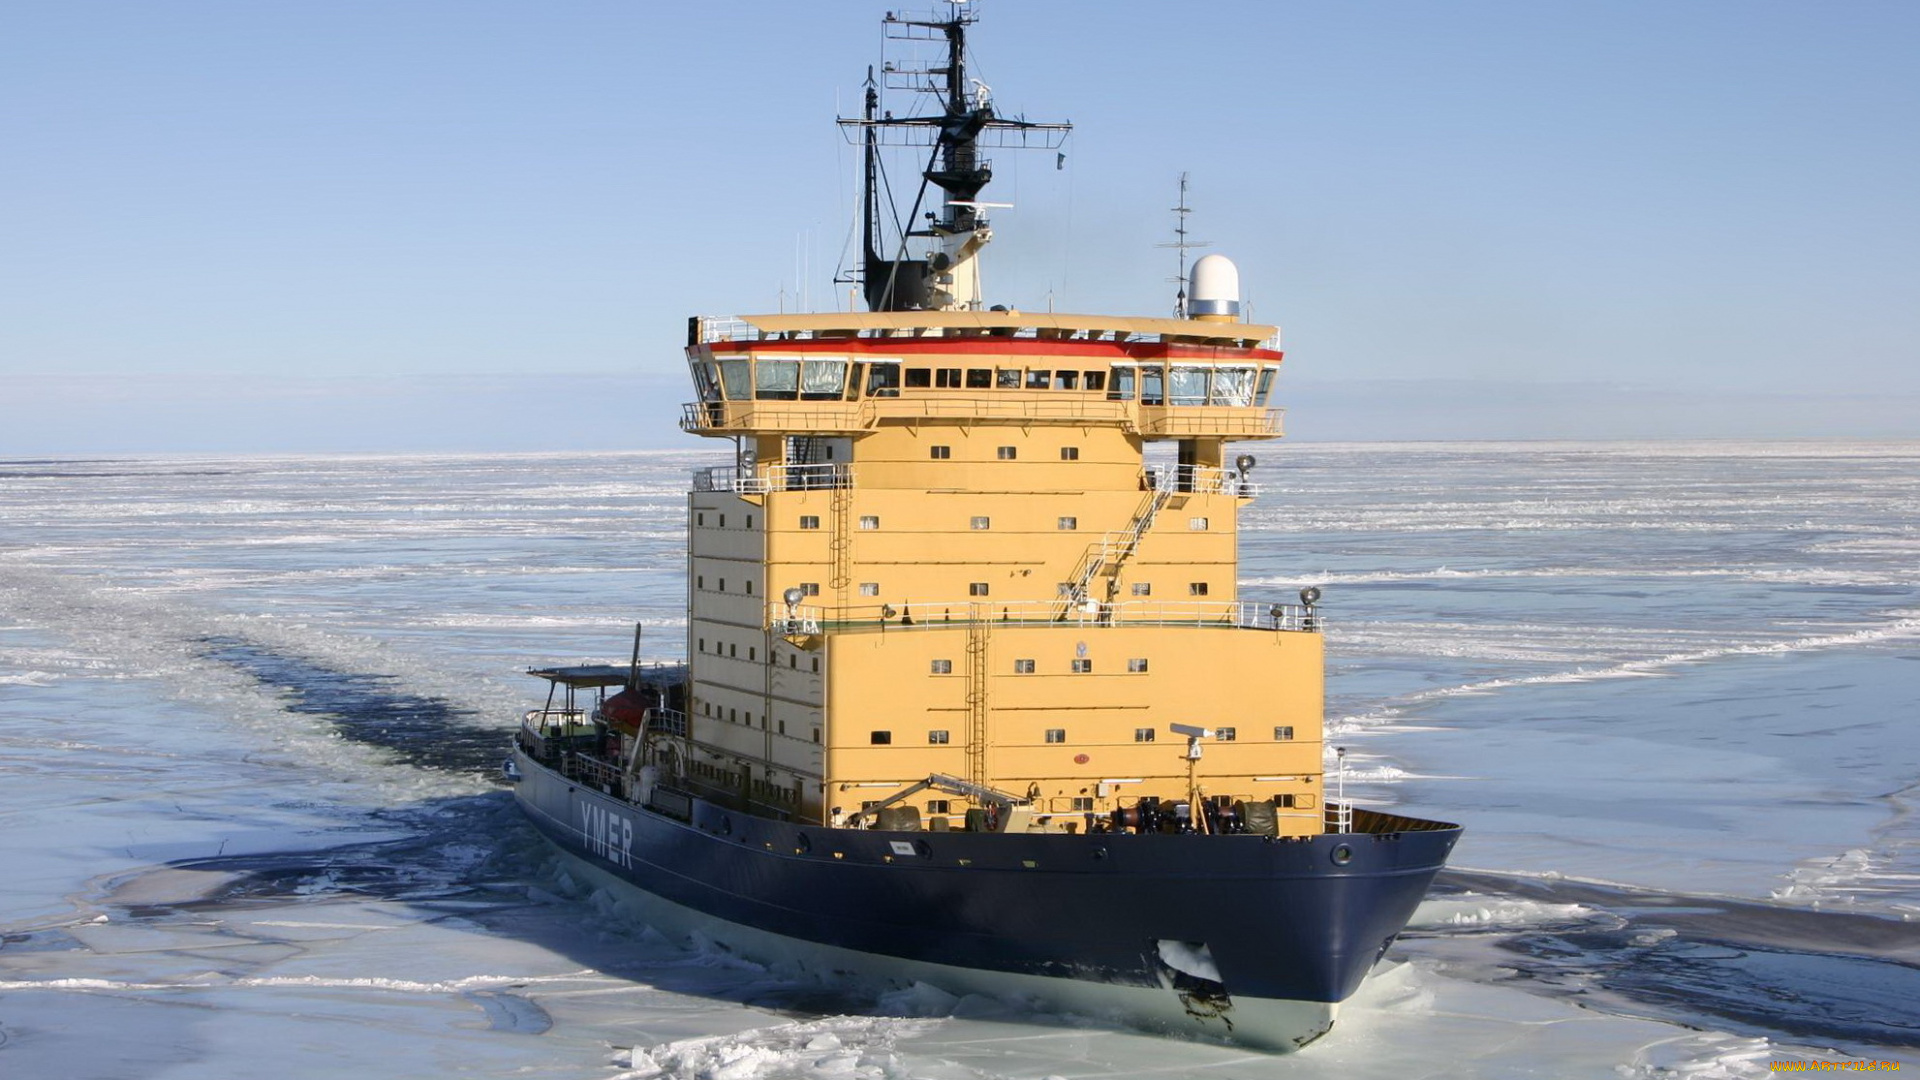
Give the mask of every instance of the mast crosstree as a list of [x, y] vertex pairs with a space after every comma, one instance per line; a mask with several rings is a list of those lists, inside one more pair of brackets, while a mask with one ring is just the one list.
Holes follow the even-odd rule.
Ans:
[[[883, 64], [878, 82], [870, 68], [860, 117], [838, 120], [850, 139], [858, 139], [863, 149], [862, 247], [860, 277], [867, 306], [871, 311], [976, 310], [983, 306], [978, 254], [992, 236], [979, 194], [992, 180], [991, 162], [980, 154], [983, 148], [1058, 149], [1072, 128], [1070, 123], [1041, 123], [999, 116], [987, 84], [967, 76], [966, 31], [977, 17], [963, 2], [949, 2], [946, 18], [889, 13], [883, 21], [888, 42], [935, 42], [944, 45], [942, 58], [929, 64], [891, 60]], [[883, 198], [879, 151], [882, 146], [930, 147], [915, 201], [905, 220], [889, 198]], [[898, 117], [881, 106], [883, 89], [911, 91], [938, 100], [938, 112]], [[910, 240], [928, 239], [925, 257], [909, 258]], [[941, 195], [939, 209], [923, 210], [931, 186]], [[898, 245], [886, 242], [885, 219], [892, 218]]]

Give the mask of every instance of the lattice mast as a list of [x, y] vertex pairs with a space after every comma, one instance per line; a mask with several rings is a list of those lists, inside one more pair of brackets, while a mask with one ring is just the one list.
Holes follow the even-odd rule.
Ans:
[[[876, 311], [977, 309], [983, 306], [978, 256], [992, 234], [983, 211], [996, 204], [981, 203], [977, 197], [992, 179], [991, 163], [981, 155], [981, 147], [1057, 149], [1071, 128], [1069, 123], [1038, 123], [998, 116], [988, 86], [966, 74], [966, 29], [978, 18], [964, 2], [949, 2], [946, 18], [887, 15], [883, 24], [890, 43], [931, 42], [942, 44], [942, 58], [929, 64], [888, 60], [878, 82], [870, 69], [860, 118], [839, 120], [851, 139], [857, 131], [863, 150], [862, 248], [860, 277], [868, 309]], [[903, 221], [883, 188], [885, 177], [879, 148], [890, 145], [931, 148], [912, 209]], [[883, 88], [910, 91], [938, 102], [937, 113], [898, 117], [881, 106]], [[942, 193], [938, 210], [923, 210], [931, 186]], [[924, 257], [909, 258], [912, 240], [927, 239]], [[892, 217], [898, 246], [886, 242], [885, 223]]]

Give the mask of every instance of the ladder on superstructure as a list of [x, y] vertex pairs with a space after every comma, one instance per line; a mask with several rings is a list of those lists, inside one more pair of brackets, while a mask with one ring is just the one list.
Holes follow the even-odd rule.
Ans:
[[967, 698], [969, 713], [969, 726], [966, 750], [970, 783], [983, 787], [987, 784], [988, 712], [987, 702], [989, 637], [991, 626], [991, 617], [987, 605], [972, 603], [968, 605], [966, 657], [968, 679]]
[[1055, 615], [1056, 620], [1065, 620], [1089, 601], [1088, 591], [1093, 581], [1104, 573], [1108, 578], [1108, 593], [1104, 600], [1110, 603], [1120, 567], [1134, 554], [1159, 512], [1171, 497], [1172, 491], [1155, 486], [1124, 530], [1104, 534], [1099, 543], [1090, 546]]

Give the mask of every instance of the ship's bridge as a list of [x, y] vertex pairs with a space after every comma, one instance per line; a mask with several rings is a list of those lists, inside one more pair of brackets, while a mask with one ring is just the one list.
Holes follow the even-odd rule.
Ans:
[[1282, 357], [1275, 326], [1200, 319], [1128, 318], [1001, 311], [835, 313], [690, 319], [687, 352], [699, 400], [683, 406], [682, 429], [701, 435], [863, 434], [879, 426], [936, 419], [1023, 424], [1111, 425], [1148, 440], [1184, 438], [1261, 439], [1280, 436], [1282, 411], [1267, 405]]

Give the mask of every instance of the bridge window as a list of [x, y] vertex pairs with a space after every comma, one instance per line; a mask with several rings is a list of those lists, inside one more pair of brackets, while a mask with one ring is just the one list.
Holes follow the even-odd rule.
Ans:
[[1254, 402], [1257, 406], [1266, 407], [1276, 374], [1275, 369], [1269, 367], [1260, 369], [1257, 389]]
[[810, 359], [803, 362], [801, 384], [801, 398], [808, 400], [831, 400], [840, 398], [843, 394], [847, 383], [847, 361], [840, 359]]
[[751, 397], [750, 386], [751, 371], [750, 364], [743, 359], [721, 361], [720, 368], [725, 396], [731, 400], [746, 400]]
[[802, 515], [799, 519], [799, 528], [803, 530], [816, 530], [820, 528], [820, 518], [816, 515]]
[[798, 398], [800, 383], [800, 362], [790, 360], [772, 360], [762, 359], [755, 364], [755, 398], [763, 400], [793, 400]]
[[1157, 365], [1149, 365], [1139, 369], [1140, 389], [1138, 394], [1142, 405], [1157, 406], [1165, 404], [1164, 379], [1164, 369]]
[[1099, 391], [1105, 388], [1106, 372], [1097, 371], [1086, 371], [1084, 375], [1084, 388], [1089, 391]]
[[1214, 370], [1209, 397], [1209, 404], [1242, 407], [1252, 405], [1254, 396], [1255, 369], [1251, 367], [1224, 367]]
[[930, 458], [937, 460], [946, 460], [951, 458], [951, 447], [944, 445], [935, 445], [930, 447]]
[[891, 731], [872, 731], [870, 734], [870, 745], [891, 745]]
[[1276, 726], [1273, 730], [1273, 736], [1276, 741], [1292, 741], [1294, 738], [1294, 730], [1293, 726]]
[[1014, 671], [1018, 674], [1030, 674], [1035, 672], [1036, 668], [1036, 664], [1034, 660], [1030, 659], [1016, 659], [1014, 662]]
[[901, 379], [901, 369], [898, 363], [874, 362], [869, 370], [866, 393], [870, 397], [898, 397]]
[[930, 666], [932, 674], [952, 674], [952, 661], [949, 659], [933, 659]]
[[1107, 395], [1109, 400], [1132, 401], [1135, 395], [1136, 371], [1131, 367], [1116, 367], [1111, 370], [1112, 378]]
[[1026, 388], [1044, 390], [1049, 388], [1051, 381], [1051, 370], [1030, 370], [1027, 375]]
[[1072, 390], [1077, 388], [1079, 372], [1069, 370], [1063, 370], [1055, 373], [1055, 388], [1063, 390]]
[[1134, 741], [1141, 743], [1154, 742], [1156, 734], [1155, 729], [1151, 728], [1136, 728], [1134, 732]]
[[963, 385], [961, 369], [951, 369], [943, 368], [936, 371], [936, 386], [943, 388], [959, 388]]
[[1046, 729], [1044, 736], [1046, 744], [1064, 744], [1066, 741], [1066, 733], [1065, 729]]
[[916, 368], [914, 369], [905, 369], [904, 374], [906, 388], [926, 388], [931, 386], [932, 369]]
[[1169, 383], [1169, 404], [1176, 406], [1195, 406], [1208, 404], [1209, 369], [1182, 365], [1172, 367]]
[[995, 378], [995, 386], [999, 389], [1018, 389], [1021, 384], [1022, 373], [1020, 369], [996, 369]]
[[993, 369], [982, 369], [968, 369], [966, 375], [966, 386], [972, 389], [991, 388], [993, 380]]
[[928, 733], [928, 741], [930, 745], [944, 745], [949, 744], [950, 739], [948, 730], [930, 730]]

